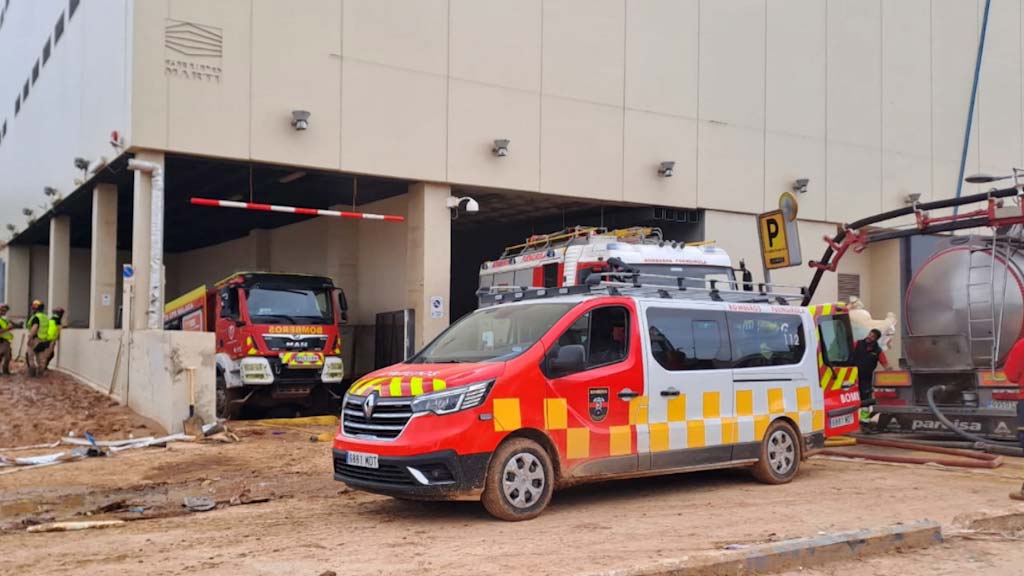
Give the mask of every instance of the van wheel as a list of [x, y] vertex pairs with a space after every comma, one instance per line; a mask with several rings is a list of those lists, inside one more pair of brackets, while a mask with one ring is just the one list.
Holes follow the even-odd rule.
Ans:
[[546, 451], [534, 441], [524, 438], [514, 438], [502, 444], [494, 453], [489, 464], [482, 498], [482, 502], [487, 511], [497, 518], [508, 521], [520, 521], [535, 518], [546, 508], [552, 496], [554, 479], [552, 462]]
[[756, 479], [767, 484], [781, 484], [788, 483], [796, 474], [799, 468], [801, 460], [801, 448], [799, 435], [791, 424], [783, 420], [776, 420], [768, 427], [763, 441], [759, 460], [753, 469], [753, 474]]

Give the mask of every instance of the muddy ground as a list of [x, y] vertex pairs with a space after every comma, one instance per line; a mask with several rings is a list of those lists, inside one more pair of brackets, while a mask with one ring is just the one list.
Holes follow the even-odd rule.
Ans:
[[[511, 524], [494, 521], [475, 503], [409, 503], [350, 490], [332, 479], [330, 443], [309, 441], [312, 434], [331, 430], [325, 427], [299, 428], [236, 423], [239, 444], [179, 443], [0, 476], [0, 573], [27, 575], [77, 574], [104, 575], [319, 575], [328, 570], [341, 575], [406, 574], [536, 576], [547, 574], [591, 574], [741, 545], [872, 527], [929, 518], [948, 524], [961, 513], [979, 511], [1024, 511], [1024, 506], [1010, 501], [1006, 493], [1020, 486], [1024, 468], [1017, 460], [995, 471], [966, 471], [927, 466], [879, 465], [819, 458], [808, 461], [796, 481], [783, 487], [755, 484], [745, 471], [721, 471], [582, 486], [557, 493], [548, 512], [532, 522]], [[1019, 542], [956, 540], [940, 548], [800, 571], [792, 574], [962, 574], [967, 569], [980, 574], [1021, 574], [1024, 552]], [[25, 526], [44, 521], [120, 518], [130, 521], [115, 528], [68, 533], [27, 533]], [[185, 496], [207, 495], [222, 505], [213, 511], [188, 513], [180, 505]]]

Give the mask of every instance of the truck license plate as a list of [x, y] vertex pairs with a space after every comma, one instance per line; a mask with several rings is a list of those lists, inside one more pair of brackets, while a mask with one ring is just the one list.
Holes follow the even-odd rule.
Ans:
[[853, 424], [854, 423], [855, 415], [852, 413], [844, 415], [830, 418], [830, 428], [836, 428]]
[[1017, 401], [1009, 400], [992, 400], [990, 407], [993, 409], [1006, 410], [1011, 411], [1016, 410], [1017, 406]]
[[346, 464], [353, 466], [375, 469], [379, 468], [378, 455], [374, 454], [355, 452], [346, 452]]

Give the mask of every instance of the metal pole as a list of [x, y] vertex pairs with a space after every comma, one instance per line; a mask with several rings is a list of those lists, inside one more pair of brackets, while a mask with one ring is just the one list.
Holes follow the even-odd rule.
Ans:
[[[961, 160], [957, 182], [956, 199], [961, 196], [969, 144], [980, 76], [980, 72], [986, 37], [991, 4], [991, 0], [986, 0], [976, 60], [969, 109], [968, 113]], [[958, 214], [958, 206], [954, 206], [954, 215]]]

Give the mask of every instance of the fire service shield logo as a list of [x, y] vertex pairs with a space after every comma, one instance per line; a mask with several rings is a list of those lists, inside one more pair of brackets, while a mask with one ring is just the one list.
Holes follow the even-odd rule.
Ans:
[[609, 401], [609, 388], [589, 388], [589, 414], [592, 421], [599, 422], [605, 420], [608, 411]]

